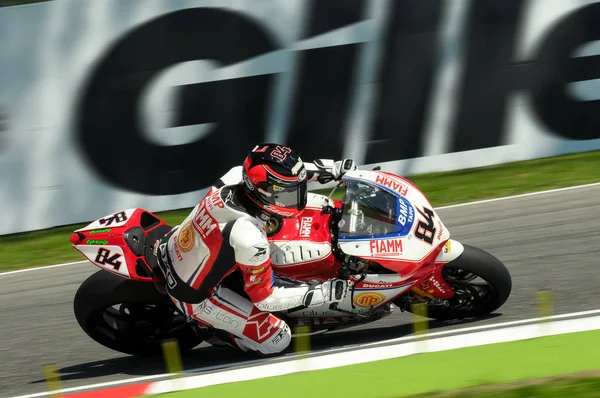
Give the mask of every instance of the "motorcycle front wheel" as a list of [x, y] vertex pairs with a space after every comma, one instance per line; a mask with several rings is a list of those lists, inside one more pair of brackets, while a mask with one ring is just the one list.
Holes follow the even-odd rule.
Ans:
[[463, 243], [464, 252], [456, 259], [444, 265], [442, 272], [443, 279], [455, 290], [455, 296], [445, 303], [427, 302], [428, 318], [440, 320], [455, 320], [485, 316], [493, 312], [502, 306], [510, 295], [512, 288], [512, 281], [509, 271], [501, 261], [489, 253], [485, 251]]
[[100, 344], [113, 350], [132, 355], [145, 357], [162, 355], [162, 341], [168, 339], [176, 339], [181, 352], [189, 351], [203, 341], [186, 322], [185, 317], [178, 313], [170, 299], [160, 294], [152, 283], [140, 282], [124, 279], [104, 271], [98, 271], [85, 280], [77, 291], [74, 300], [74, 312], [79, 325], [87, 335]]

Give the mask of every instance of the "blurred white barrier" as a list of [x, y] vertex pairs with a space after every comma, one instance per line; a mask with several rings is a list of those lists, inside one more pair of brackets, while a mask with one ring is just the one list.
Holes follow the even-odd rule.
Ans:
[[591, 28], [600, 16], [600, 3], [593, 1], [493, 0], [304, 0], [292, 2], [285, 0], [184, 0], [178, 1], [58, 0], [0, 9], [0, 235], [92, 220], [124, 208], [141, 207], [156, 211], [193, 206], [209, 184], [232, 165], [239, 164], [252, 145], [263, 140], [285, 142], [300, 150], [304, 158], [352, 156], [361, 165], [381, 164], [385, 169], [403, 174], [466, 168], [600, 148], [600, 126], [596, 61], [600, 36]]

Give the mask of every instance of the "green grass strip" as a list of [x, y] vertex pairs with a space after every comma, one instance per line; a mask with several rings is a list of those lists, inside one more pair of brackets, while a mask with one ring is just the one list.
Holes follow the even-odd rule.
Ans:
[[535, 397], [554, 398], [572, 397], [575, 398], [598, 398], [600, 389], [600, 372], [580, 372], [573, 374], [544, 378], [528, 380], [519, 382], [493, 385], [480, 388], [465, 389], [436, 394], [426, 394], [415, 396], [415, 398], [477, 398], [481, 397], [492, 398], [531, 398]]
[[[198, 389], [159, 395], [165, 398], [259, 396], [263, 398], [305, 398], [310, 396], [375, 398], [380, 397], [402, 397], [434, 393], [496, 383], [510, 382], [534, 378], [553, 376], [600, 368], [600, 331], [590, 331], [505, 343], [415, 355], [393, 359], [329, 369], [206, 387]], [[585, 382], [581, 386], [581, 391], [588, 391], [599, 382]], [[536, 397], [545, 395], [490, 395], [495, 396]], [[555, 386], [553, 391], [561, 391], [562, 386]], [[480, 390], [475, 396], [484, 396]]]
[[[428, 197], [434, 206], [439, 206], [511, 195], [596, 182], [600, 181], [600, 151], [596, 151], [542, 159], [448, 172], [417, 175], [409, 177]], [[74, 225], [27, 233], [0, 236], [0, 271], [4, 271], [30, 267], [82, 260], [83, 256], [72, 248], [68, 239], [72, 231], [88, 223]], [[156, 213], [174, 226], [186, 217], [190, 209]]]

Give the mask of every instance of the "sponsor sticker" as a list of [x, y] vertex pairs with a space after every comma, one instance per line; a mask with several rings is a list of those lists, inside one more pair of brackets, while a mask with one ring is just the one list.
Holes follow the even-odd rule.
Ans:
[[276, 344], [280, 342], [283, 338], [283, 331], [284, 330], [280, 331], [272, 341], [273, 344]]
[[381, 255], [388, 256], [399, 255], [403, 253], [402, 240], [400, 239], [386, 239], [382, 240], [370, 240], [370, 251], [372, 255]]
[[396, 226], [400, 236], [405, 236], [409, 234], [411, 230], [415, 220], [415, 211], [413, 206], [406, 198], [402, 197], [398, 197], [398, 214]]
[[108, 240], [88, 240], [84, 243], [91, 245], [108, 245]]
[[258, 275], [250, 275], [250, 276], [247, 283], [245, 283], [245, 286], [250, 287], [248, 286], [253, 286], [259, 284], [263, 281], [262, 277], [256, 276]]
[[389, 288], [393, 287], [393, 284], [391, 283], [363, 283], [361, 287], [362, 288], [376, 289], [381, 288]]
[[265, 267], [261, 267], [257, 268], [249, 268], [251, 274], [254, 275], [260, 274], [260, 273], [264, 271]]
[[176, 253], [177, 258], [179, 261], [183, 261], [183, 257], [180, 251], [179, 246], [177, 243], [177, 239], [175, 237], [174, 241], [174, 245], [173, 245], [175, 253]]
[[445, 244], [443, 248], [443, 253], [449, 253], [451, 250], [451, 242], [449, 239]]
[[223, 201], [221, 197], [221, 191], [217, 190], [216, 190], [207, 198], [206, 207], [207, 207], [209, 211], [213, 211], [215, 207], [221, 208], [222, 210], [225, 206], [225, 204]]
[[361, 293], [355, 296], [353, 301], [355, 305], [361, 307], [370, 307], [378, 304], [384, 301], [386, 297], [382, 294], [377, 292], [364, 292], [366, 293]]
[[302, 217], [301, 220], [301, 224], [300, 233], [301, 237], [303, 237], [307, 238], [311, 236], [313, 217]]
[[403, 196], [407, 196], [408, 187], [398, 180], [394, 178], [388, 177], [381, 175], [377, 175], [376, 179], [376, 183], [378, 183], [389, 188], [399, 193]]
[[431, 282], [432, 281], [434, 286], [443, 294], [446, 294], [447, 292], [444, 288], [440, 282], [433, 278], [431, 278]]
[[185, 253], [189, 252], [194, 247], [195, 241], [195, 233], [192, 227], [191, 222], [187, 222], [181, 229], [178, 236], [178, 241], [181, 251]]
[[214, 229], [218, 228], [218, 224], [214, 219], [208, 212], [205, 204], [206, 200], [201, 202], [201, 203], [196, 214], [193, 219], [194, 225], [197, 230], [205, 240], [209, 236]]
[[420, 289], [430, 294], [434, 293], [435, 292], [434, 288], [433, 290], [430, 283], [427, 279], [419, 284]]
[[90, 234], [107, 233], [111, 231], [111, 228], [107, 228], [105, 229], [101, 229], [93, 230], [89, 231], [89, 235]]

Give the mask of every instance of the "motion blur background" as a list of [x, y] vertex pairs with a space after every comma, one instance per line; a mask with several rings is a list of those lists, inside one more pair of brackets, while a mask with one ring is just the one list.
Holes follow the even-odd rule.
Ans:
[[[141, 207], [154, 212], [193, 207], [216, 178], [241, 161], [258, 141], [275, 141], [293, 146], [305, 159], [353, 157], [361, 168], [379, 164], [385, 170], [414, 177], [457, 240], [488, 251], [507, 264], [513, 279], [513, 291], [498, 315], [472, 324], [476, 326], [528, 320], [538, 316], [538, 292], [551, 294], [555, 314], [597, 310], [600, 206], [598, 184], [571, 190], [443, 209], [443, 205], [600, 181], [600, 139], [600, 1], [567, 0], [0, 0], [0, 271], [20, 269], [0, 278], [0, 396], [31, 393], [41, 396], [46, 388], [42, 365], [55, 363], [66, 388], [158, 375], [165, 370], [163, 360], [126, 356], [97, 344], [81, 330], [73, 314], [73, 296], [83, 281], [99, 269], [88, 262], [24, 271], [19, 268], [84, 260], [68, 241], [76, 223], [84, 223], [127, 208]], [[405, 366], [386, 380], [436, 388], [451, 368], [478, 382], [505, 381], [513, 370], [528, 378], [544, 375], [548, 368], [533, 360], [557, 358], [557, 375], [584, 368], [599, 369], [595, 333], [573, 345], [543, 347], [534, 355], [522, 354], [521, 348], [506, 352], [506, 362], [456, 355], [439, 363], [441, 371], [414, 365], [419, 377], [404, 373], [413, 366]], [[385, 320], [312, 338], [311, 350], [318, 352], [411, 335], [413, 318], [398, 311]], [[240, 356], [205, 344], [196, 355], [184, 359], [185, 369], [204, 370], [239, 364]], [[463, 169], [579, 152], [563, 160], [553, 158], [477, 171]], [[430, 323], [436, 331], [458, 330], [462, 324]], [[332, 392], [329, 380], [320, 387], [311, 379], [312, 391]], [[185, 217], [185, 212], [171, 212], [172, 225]], [[428, 179], [417, 174], [454, 170]], [[362, 383], [348, 383], [348, 372], [340, 384], [356, 389]], [[460, 356], [471, 368], [455, 365]], [[279, 391], [270, 384], [260, 393]], [[49, 231], [25, 232], [66, 225]]]
[[3, 0], [0, 9], [0, 235], [92, 220], [126, 207], [142, 207], [155, 211], [193, 206], [209, 184], [231, 166], [239, 163], [256, 142], [266, 140], [286, 143], [298, 149], [305, 159], [353, 157], [361, 166], [377, 164], [402, 175], [487, 165], [600, 148], [599, 88], [600, 66], [600, 2], [577, 0], [65, 0], [31, 1]]

